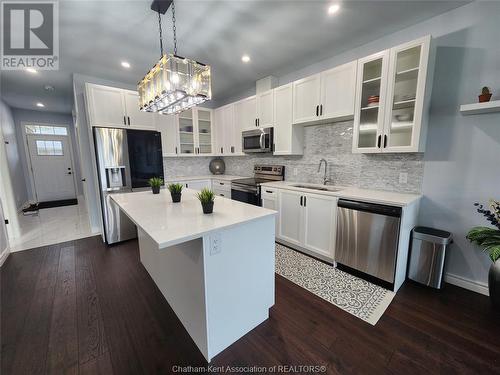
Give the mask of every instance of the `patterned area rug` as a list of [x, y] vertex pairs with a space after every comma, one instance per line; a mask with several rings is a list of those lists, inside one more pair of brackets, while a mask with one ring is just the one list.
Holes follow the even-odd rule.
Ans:
[[371, 324], [375, 325], [387, 308], [394, 297], [395, 293], [364, 280], [351, 275], [280, 244], [276, 244], [276, 273], [351, 314]]

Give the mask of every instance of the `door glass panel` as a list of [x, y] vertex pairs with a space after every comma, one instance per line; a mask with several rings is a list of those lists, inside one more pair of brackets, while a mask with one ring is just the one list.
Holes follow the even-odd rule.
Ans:
[[190, 154], [194, 153], [194, 140], [193, 117], [193, 113], [191, 108], [179, 114], [179, 128], [180, 150], [180, 154]]
[[199, 147], [200, 153], [212, 153], [211, 136], [212, 125], [211, 122], [211, 115], [210, 111], [203, 110], [198, 108], [198, 125]]
[[67, 134], [67, 129], [66, 127], [56, 126], [42, 125], [44, 126], [38, 125], [26, 125], [25, 128], [26, 133], [29, 134], [51, 135], [62, 135], [66, 136]]
[[389, 143], [389, 147], [411, 146], [413, 128], [418, 77], [421, 46], [417, 46], [412, 48], [398, 52], [396, 58], [396, 70], [394, 80], [394, 92], [392, 106], [392, 110]]
[[42, 156], [63, 156], [63, 148], [62, 143], [61, 141], [43, 140], [36, 140], [37, 155]]
[[381, 58], [365, 63], [363, 69], [361, 101], [358, 144], [358, 148], [371, 148], [377, 146], [377, 136], [379, 113], [380, 115], [379, 105], [381, 85], [382, 65], [383, 60]]

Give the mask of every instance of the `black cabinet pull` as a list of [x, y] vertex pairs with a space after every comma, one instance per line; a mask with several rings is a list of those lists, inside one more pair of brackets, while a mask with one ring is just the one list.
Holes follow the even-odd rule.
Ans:
[[255, 120], [255, 125], [257, 128], [257, 117]]
[[317, 105], [316, 108], [316, 116], [320, 115], [319, 114], [319, 105]]
[[303, 204], [303, 196], [301, 196], [300, 199], [300, 206], [304, 205]]
[[86, 182], [86, 179], [84, 178], [81, 179], [82, 182]]
[[321, 103], [320, 108], [320, 114], [322, 117], [323, 113], [323, 107]]
[[231, 146], [231, 153], [234, 153], [235, 147], [233, 146]]
[[303, 204], [305, 208], [306, 206], [306, 196], [304, 196], [304, 204]]
[[384, 135], [384, 146], [382, 147], [386, 148], [387, 146], [387, 135]]
[[130, 118], [131, 117], [127, 116], [128, 120], [128, 125], [130, 125]]
[[221, 155], [223, 152], [223, 147], [221, 147]]
[[271, 193], [271, 194], [275, 192], [268, 190], [266, 190], [266, 193]]
[[381, 135], [379, 135], [377, 141], [377, 147], [380, 148], [381, 144]]
[[123, 120], [125, 126], [126, 124], [126, 116], [123, 116]]

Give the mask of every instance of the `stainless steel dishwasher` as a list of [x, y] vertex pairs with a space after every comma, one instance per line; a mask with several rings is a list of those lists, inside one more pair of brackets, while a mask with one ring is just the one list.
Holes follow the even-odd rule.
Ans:
[[397, 256], [401, 216], [401, 208], [397, 207], [339, 199], [338, 203], [335, 260], [339, 268], [349, 271], [351, 269], [370, 276], [389, 284], [394, 284], [395, 270]]

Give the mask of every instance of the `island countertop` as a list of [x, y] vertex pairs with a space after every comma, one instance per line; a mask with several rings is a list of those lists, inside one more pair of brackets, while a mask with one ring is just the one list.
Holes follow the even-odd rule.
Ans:
[[172, 203], [169, 191], [161, 188], [160, 194], [153, 194], [149, 191], [118, 194], [112, 194], [111, 197], [133, 222], [144, 231], [158, 244], [160, 249], [200, 237], [211, 232], [234, 226], [260, 218], [277, 215], [276, 211], [216, 196], [212, 214], [203, 214], [201, 205], [196, 196], [197, 191], [190, 189], [184, 189], [182, 193], [182, 199], [180, 203]]

